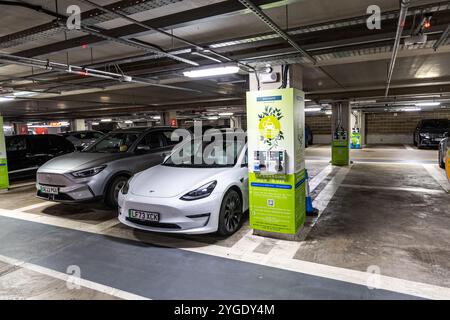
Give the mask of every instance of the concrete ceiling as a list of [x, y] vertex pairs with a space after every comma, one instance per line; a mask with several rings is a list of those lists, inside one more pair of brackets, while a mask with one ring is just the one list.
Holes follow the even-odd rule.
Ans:
[[[192, 92], [121, 83], [57, 73], [35, 75], [44, 71], [25, 66], [9, 64], [0, 65], [0, 89], [19, 91], [26, 90], [56, 92], [37, 95], [30, 99], [23, 98], [0, 103], [0, 112], [9, 118], [35, 118], [89, 116], [92, 110], [100, 109], [104, 113], [126, 113], [127, 108], [154, 111], [170, 108], [183, 110], [187, 104], [190, 109], [203, 109], [207, 102], [220, 107], [243, 105], [246, 89], [245, 74], [221, 79], [191, 80], [183, 77], [182, 72], [188, 65], [167, 59], [137, 59], [133, 62], [117, 60], [130, 57], [142, 57], [145, 52], [130, 46], [97, 38], [80, 31], [55, 30], [43, 33], [18, 45], [1, 45], [9, 36], [27, 30], [32, 33], [54, 21], [54, 17], [22, 7], [0, 6], [4, 17], [0, 22], [0, 52], [82, 66], [95, 64], [100, 70], [105, 62], [115, 61], [126, 74], [147, 78], [157, 82], [197, 90]], [[335, 0], [301, 0], [281, 1], [255, 0], [280, 27], [291, 31], [298, 44], [317, 57], [318, 65], [305, 64], [304, 81], [305, 91], [317, 102], [334, 99], [351, 99], [378, 96], [384, 87], [397, 21], [396, 15], [383, 21], [381, 30], [370, 31], [357, 18], [366, 16], [366, 9], [373, 1], [340, 0], [338, 5]], [[176, 0], [151, 10], [146, 10], [128, 15], [203, 46], [238, 40], [242, 42], [221, 46], [215, 49], [234, 59], [241, 60], [268, 55], [268, 63], [304, 62], [286, 42], [276, 37], [249, 40], [253, 37], [271, 35], [272, 31], [254, 15], [236, 1]], [[450, 2], [413, 0], [410, 7], [441, 5], [441, 10], [435, 16], [428, 43], [422, 46], [403, 48], [399, 53], [391, 86], [404, 96], [410, 86], [421, 86], [420, 90], [410, 90], [410, 96], [437, 93], [446, 96], [450, 77], [450, 46], [448, 41], [435, 52], [430, 48], [450, 22]], [[109, 35], [119, 36], [125, 39], [136, 39], [168, 51], [188, 48], [187, 44], [167, 36], [140, 28], [121, 18], [111, 17], [93, 25]], [[58, 12], [63, 14], [68, 4], [79, 4], [84, 13], [95, 9], [78, 0], [58, 0]], [[383, 12], [398, 12], [399, 4], [397, 0], [382, 0], [377, 2]], [[54, 0], [27, 2], [56, 12]], [[213, 62], [188, 53], [180, 56], [205, 65]], [[90, 0], [100, 5], [113, 5], [127, 0]], [[345, 25], [330, 27], [330, 22], [347, 21]], [[258, 62], [267, 63], [264, 59], [249, 60], [256, 66]], [[26, 81], [20, 77], [30, 77], [33, 73], [35, 79]], [[413, 22], [410, 15], [406, 27]]]

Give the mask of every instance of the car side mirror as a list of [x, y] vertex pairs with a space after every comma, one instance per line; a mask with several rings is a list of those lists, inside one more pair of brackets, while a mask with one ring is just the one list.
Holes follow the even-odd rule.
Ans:
[[449, 132], [445, 132], [443, 136], [444, 136], [444, 138], [450, 137], [449, 136]]

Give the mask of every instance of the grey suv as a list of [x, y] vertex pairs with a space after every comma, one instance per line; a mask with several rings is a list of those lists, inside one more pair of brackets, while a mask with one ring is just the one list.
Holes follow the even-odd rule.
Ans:
[[171, 141], [171, 135], [174, 129], [169, 127], [141, 128], [128, 128], [111, 132], [81, 152], [72, 153], [55, 158], [42, 165], [37, 172], [37, 197], [58, 202], [82, 202], [91, 200], [102, 199], [110, 206], [117, 206], [117, 200], [118, 192], [131, 176], [138, 172], [161, 163], [177, 142]]

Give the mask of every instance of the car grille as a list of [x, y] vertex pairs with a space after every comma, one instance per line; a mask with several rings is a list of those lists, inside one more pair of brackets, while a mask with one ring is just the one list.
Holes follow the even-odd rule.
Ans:
[[173, 229], [181, 229], [181, 227], [179, 225], [167, 223], [160, 223], [156, 222], [144, 221], [138, 219], [130, 218], [127, 217], [126, 220], [136, 224], [152, 227], [156, 228]]
[[66, 177], [65, 176], [60, 174], [44, 173], [38, 173], [37, 176], [37, 182], [42, 185], [61, 187], [71, 186], [70, 185], [72, 184], [70, 180]]

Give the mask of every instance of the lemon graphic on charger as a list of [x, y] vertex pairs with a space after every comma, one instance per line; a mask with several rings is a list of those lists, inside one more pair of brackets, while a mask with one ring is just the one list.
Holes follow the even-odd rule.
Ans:
[[266, 139], [270, 140], [275, 138], [279, 135], [281, 127], [280, 124], [279, 120], [274, 116], [266, 116], [260, 120], [259, 127], [260, 134]]

